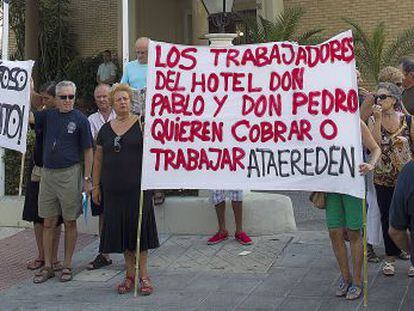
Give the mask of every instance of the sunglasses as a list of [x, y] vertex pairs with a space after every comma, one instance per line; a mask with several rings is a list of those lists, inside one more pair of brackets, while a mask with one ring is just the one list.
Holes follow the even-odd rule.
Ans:
[[381, 100], [385, 100], [387, 98], [391, 98], [394, 96], [390, 95], [382, 94], [381, 95], [377, 95], [374, 97]]
[[119, 153], [121, 150], [121, 138], [123, 137], [119, 136], [116, 136], [114, 139], [114, 152]]
[[66, 100], [68, 99], [73, 100], [75, 97], [75, 95], [58, 95], [58, 98], [62, 100]]

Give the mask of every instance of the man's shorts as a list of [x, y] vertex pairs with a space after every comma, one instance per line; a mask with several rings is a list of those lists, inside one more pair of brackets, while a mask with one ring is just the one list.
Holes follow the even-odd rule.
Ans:
[[104, 204], [103, 193], [103, 189], [101, 185], [100, 189], [101, 195], [101, 200], [100, 205], [96, 205], [93, 201], [91, 197], [91, 210], [92, 216], [98, 216], [103, 215], [104, 211]]
[[56, 217], [60, 215], [67, 221], [76, 220], [81, 213], [82, 203], [82, 177], [80, 164], [76, 164], [70, 167], [61, 169], [51, 169], [43, 168], [41, 177], [38, 203], [39, 205], [39, 216], [43, 218], [49, 218]]
[[362, 210], [362, 200], [358, 198], [349, 195], [333, 193], [328, 193], [326, 197], [326, 221], [328, 229], [332, 229], [345, 228], [352, 230], [359, 230], [363, 227]]
[[226, 197], [228, 197], [231, 201], [236, 202], [241, 202], [243, 198], [243, 191], [239, 190], [211, 190], [211, 197], [213, 205], [216, 206], [225, 201]]

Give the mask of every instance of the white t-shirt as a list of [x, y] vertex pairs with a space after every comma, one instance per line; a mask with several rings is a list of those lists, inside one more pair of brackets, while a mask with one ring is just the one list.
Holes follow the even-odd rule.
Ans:
[[112, 110], [109, 116], [107, 121], [106, 122], [102, 114], [98, 111], [92, 114], [88, 117], [88, 122], [89, 120], [92, 136], [95, 141], [96, 139], [99, 131], [104, 124], [116, 118], [116, 114], [114, 110]]
[[117, 67], [111, 62], [108, 63], [103, 63], [99, 65], [97, 74], [100, 80], [103, 81], [108, 79], [112, 76], [116, 76]]

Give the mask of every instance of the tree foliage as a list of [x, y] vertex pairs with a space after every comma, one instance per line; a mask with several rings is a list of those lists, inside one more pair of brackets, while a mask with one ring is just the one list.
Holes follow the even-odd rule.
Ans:
[[320, 43], [322, 40], [319, 35], [324, 30], [321, 28], [314, 28], [302, 33], [298, 33], [298, 28], [301, 19], [306, 12], [300, 7], [294, 7], [292, 8], [287, 8], [273, 21], [268, 20], [261, 16], [257, 17], [243, 17], [242, 20], [246, 27], [245, 28], [246, 43], [258, 43], [282, 41], [292, 41], [301, 44], [313, 44]]
[[70, 22], [70, 0], [40, 0], [40, 24], [39, 47], [40, 52], [39, 63], [39, 76], [42, 83], [47, 81], [58, 80], [65, 75], [68, 65], [76, 54], [74, 43], [74, 35], [71, 31]]
[[393, 40], [391, 42], [387, 41], [387, 32], [385, 24], [382, 22], [376, 25], [371, 34], [370, 34], [363, 30], [359, 24], [349, 19], [344, 19], [353, 29], [355, 45], [355, 53], [359, 69], [369, 80], [377, 82], [379, 72], [383, 67], [390, 66], [396, 66], [401, 58], [414, 52], [414, 26], [402, 32]]

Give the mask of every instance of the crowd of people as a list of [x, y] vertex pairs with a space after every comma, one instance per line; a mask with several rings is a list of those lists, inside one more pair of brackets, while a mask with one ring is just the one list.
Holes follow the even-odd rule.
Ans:
[[[76, 86], [72, 81], [48, 82], [39, 89], [39, 93], [32, 92], [32, 96], [40, 97], [41, 105], [33, 105], [29, 120], [36, 137], [31, 164], [27, 169], [28, 178], [23, 216], [24, 220], [33, 222], [38, 252], [38, 257], [27, 263], [27, 269], [36, 270], [33, 283], [43, 283], [59, 272], [59, 281], [66, 282], [73, 279], [72, 259], [77, 237], [76, 220], [82, 212], [82, 193], [90, 194], [92, 215], [99, 217], [100, 244], [98, 254], [87, 266], [88, 270], [98, 269], [112, 264], [110, 253], [123, 253], [125, 262], [126, 274], [122, 283], [117, 286], [118, 293], [123, 294], [131, 291], [135, 283], [135, 264], [137, 243], [139, 239], [139, 279], [141, 295], [152, 294], [153, 288], [148, 272], [148, 250], [159, 247], [159, 243], [153, 205], [164, 201], [163, 192], [144, 191], [141, 233], [138, 239], [139, 204], [141, 193], [141, 172], [143, 145], [144, 103], [145, 97], [149, 38], [139, 38], [135, 44], [137, 59], [127, 64], [124, 74], [119, 84], [115, 84], [116, 68], [111, 61], [110, 51], [104, 51], [104, 62], [99, 66], [94, 97], [98, 111], [87, 117], [74, 107], [76, 96]], [[208, 244], [216, 244], [228, 238], [224, 216], [226, 196], [231, 196], [236, 222], [235, 239], [244, 245], [253, 243], [242, 229], [242, 191], [215, 190], [211, 192], [219, 224], [219, 231], [208, 240]], [[57, 257], [62, 223], [65, 227], [64, 258], [62, 264]]]
[[[139, 277], [140, 291], [143, 295], [152, 294], [153, 288], [148, 272], [148, 250], [160, 247], [154, 213], [154, 203], [161, 203], [165, 200], [161, 191], [141, 191], [141, 171], [143, 148], [143, 137], [148, 51], [149, 38], [139, 38], [135, 44], [137, 59], [127, 64], [120, 83], [116, 84], [116, 67], [111, 61], [110, 51], [104, 51], [104, 63], [99, 66], [94, 94], [97, 112], [87, 117], [75, 108], [76, 85], [71, 81], [49, 82], [38, 89], [42, 104], [34, 107], [29, 119], [36, 136], [32, 160], [27, 172], [28, 178], [23, 219], [33, 222], [39, 256], [27, 264], [28, 269], [37, 270], [33, 279], [34, 283], [42, 283], [53, 277], [58, 270], [60, 281], [65, 282], [72, 280], [72, 260], [77, 238], [76, 220], [81, 213], [82, 192], [92, 196], [92, 215], [99, 217], [100, 244], [98, 253], [86, 268], [92, 270], [112, 264], [110, 253], [123, 253], [126, 269], [125, 278], [117, 289], [120, 294], [128, 293], [133, 289], [135, 277]], [[378, 208], [386, 256], [383, 266], [384, 275], [391, 276], [395, 274], [396, 259], [411, 260], [412, 264], [408, 272], [408, 276], [414, 276], [414, 186], [409, 182], [414, 176], [413, 150], [414, 146], [414, 130], [411, 116], [414, 111], [414, 61], [404, 58], [400, 68], [387, 67], [382, 70], [378, 78], [379, 82], [375, 93], [359, 88], [360, 101], [361, 133], [365, 161], [359, 168], [361, 175], [367, 175], [367, 205], [370, 212]], [[363, 226], [363, 205], [361, 200], [345, 194], [326, 193], [326, 221], [333, 249], [342, 276], [335, 295], [351, 300], [359, 298], [362, 292], [362, 272], [363, 254], [361, 230]], [[211, 198], [217, 214], [218, 232], [207, 240], [207, 244], [217, 244], [229, 238], [225, 223], [225, 201], [228, 196], [232, 203], [236, 227], [235, 239], [243, 245], [251, 244], [252, 240], [243, 230], [242, 191], [211, 190]], [[62, 223], [65, 228], [64, 259], [62, 263], [57, 258]], [[138, 207], [141, 199], [143, 203], [142, 224], [138, 247], [137, 242], [139, 212]], [[369, 261], [380, 261], [374, 250], [374, 243], [369, 243]], [[140, 249], [139, 276], [135, 275], [136, 247]], [[348, 262], [347, 239], [350, 243], [352, 270]], [[376, 218], [368, 218], [369, 226], [373, 226]]]

